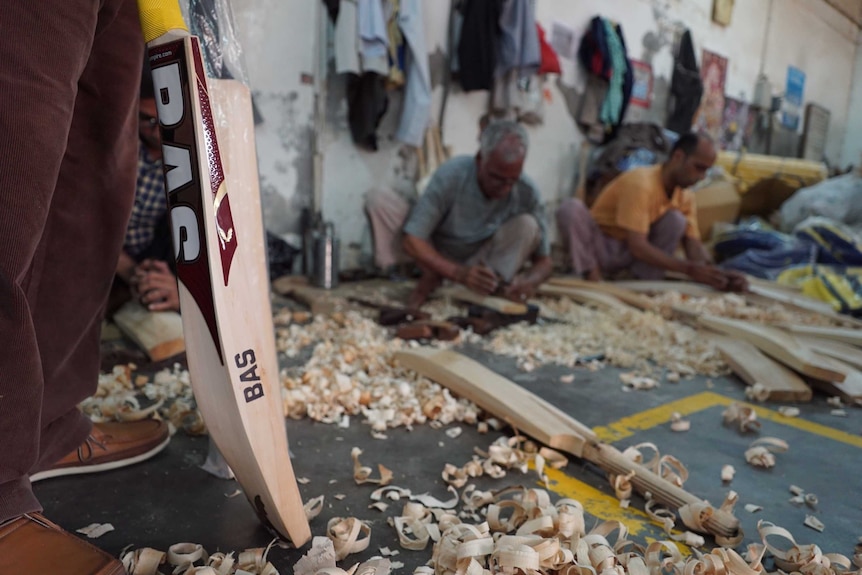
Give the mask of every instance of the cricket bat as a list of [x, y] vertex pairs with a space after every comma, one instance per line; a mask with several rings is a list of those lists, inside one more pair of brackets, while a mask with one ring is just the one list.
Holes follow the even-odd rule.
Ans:
[[[151, 67], [162, 141], [165, 176], [188, 361], [194, 395], [211, 437], [224, 457], [263, 524], [299, 548], [312, 537], [289, 456], [270, 304], [250, 97], [246, 86], [232, 80], [213, 80], [217, 88], [212, 92], [205, 74], [199, 40], [188, 33], [177, 0], [137, 0]], [[228, 147], [220, 147], [223, 135]]]

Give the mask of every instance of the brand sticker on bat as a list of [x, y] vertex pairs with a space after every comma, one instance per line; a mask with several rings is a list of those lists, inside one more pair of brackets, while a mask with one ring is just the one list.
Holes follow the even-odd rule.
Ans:
[[235, 355], [235, 363], [238, 369], [244, 370], [240, 375], [240, 380], [241, 384], [253, 384], [243, 388], [243, 392], [246, 402], [249, 403], [264, 396], [264, 392], [258, 371], [258, 366], [256, 362], [256, 357], [253, 349], [249, 349], [239, 354]]

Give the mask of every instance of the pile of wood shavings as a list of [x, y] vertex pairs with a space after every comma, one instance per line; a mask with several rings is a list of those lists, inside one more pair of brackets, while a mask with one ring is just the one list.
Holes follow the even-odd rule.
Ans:
[[[111, 373], [100, 374], [96, 393], [82, 402], [79, 407], [93, 422], [124, 421], [138, 420], [152, 415], [156, 415], [168, 421], [177, 429], [181, 429], [191, 434], [205, 434], [205, 428], [195, 403], [189, 377], [189, 372], [176, 363], [172, 369], [164, 369], [151, 378], [141, 375], [132, 377], [136, 366], [132, 364], [115, 366]], [[151, 403], [148, 407], [142, 408], [141, 397], [145, 397]]]
[[349, 416], [362, 414], [377, 434], [391, 428], [435, 421], [442, 425], [458, 421], [474, 424], [479, 411], [470, 401], [454, 399], [446, 388], [399, 366], [392, 359], [394, 352], [415, 344], [392, 338], [388, 330], [356, 312], [348, 312], [331, 318], [319, 317], [305, 326], [294, 325], [278, 330], [277, 345], [279, 350], [291, 357], [296, 357], [304, 346], [315, 343], [311, 358], [304, 366], [284, 370], [282, 374], [283, 396], [286, 414], [294, 418], [308, 417], [327, 423], [339, 423]]
[[713, 315], [730, 319], [736, 319], [768, 324], [777, 324], [784, 323], [801, 325], [824, 326], [838, 325], [835, 321], [821, 314], [792, 309], [777, 303], [766, 306], [755, 305], [750, 303], [744, 298], [736, 294], [723, 294], [706, 297], [697, 297], [687, 296], [675, 291], [670, 291], [650, 297], [663, 317], [671, 319], [674, 315], [673, 306], [681, 306], [698, 313]]
[[567, 299], [542, 299], [543, 315], [566, 322], [541, 325], [518, 324], [494, 332], [490, 337], [482, 338], [470, 336], [467, 341], [481, 345], [487, 350], [497, 354], [517, 358], [519, 367], [528, 371], [539, 365], [554, 364], [573, 367], [580, 358], [603, 353], [606, 361], [612, 365], [651, 375], [660, 367], [685, 376], [697, 375], [718, 376], [728, 373], [727, 367], [711, 343], [697, 334], [692, 328], [651, 313], [634, 310], [600, 310], [579, 305]]

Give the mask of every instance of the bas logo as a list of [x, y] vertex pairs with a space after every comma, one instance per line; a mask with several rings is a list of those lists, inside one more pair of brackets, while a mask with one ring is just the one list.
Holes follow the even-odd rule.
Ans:
[[[152, 69], [159, 121], [163, 128], [172, 128], [182, 123], [185, 115], [180, 67], [178, 62]], [[196, 261], [201, 253], [201, 241], [197, 217], [194, 210], [187, 205], [179, 204], [171, 206], [171, 217], [174, 249], [177, 263], [190, 263]], [[191, 150], [162, 141], [163, 159], [166, 169], [166, 186], [169, 195], [193, 181]]]
[[249, 403], [264, 396], [264, 392], [258, 371], [255, 354], [252, 349], [249, 349], [235, 356], [235, 364], [240, 369], [246, 369], [240, 375], [240, 381], [244, 384], [254, 383], [243, 389], [243, 392], [246, 402]]

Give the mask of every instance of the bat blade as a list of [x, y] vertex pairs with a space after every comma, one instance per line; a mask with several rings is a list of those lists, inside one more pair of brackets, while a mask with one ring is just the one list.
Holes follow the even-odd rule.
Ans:
[[193, 391], [210, 434], [234, 472], [247, 497], [264, 524], [299, 547], [312, 537], [289, 456], [270, 305], [253, 136], [250, 99], [246, 88], [238, 82], [214, 81], [217, 90], [210, 94], [197, 38], [190, 35], [177, 40], [150, 42], [149, 54], [162, 137], [163, 157], [186, 346]]

